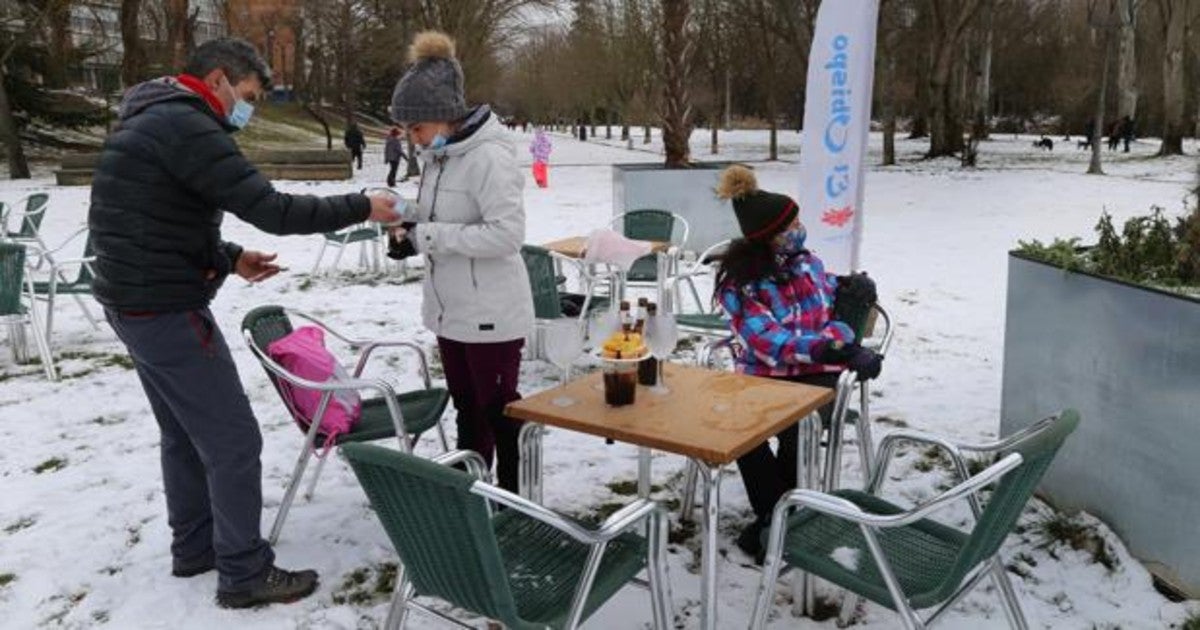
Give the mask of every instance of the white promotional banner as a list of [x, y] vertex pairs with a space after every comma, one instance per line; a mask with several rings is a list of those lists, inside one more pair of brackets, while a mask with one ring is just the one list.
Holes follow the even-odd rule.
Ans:
[[808, 248], [824, 261], [827, 270], [843, 274], [857, 269], [863, 221], [864, 162], [870, 123], [879, 0], [824, 0], [819, 8], [807, 75], [805, 109], [800, 161], [800, 187], [799, 202], [802, 220], [808, 232]]

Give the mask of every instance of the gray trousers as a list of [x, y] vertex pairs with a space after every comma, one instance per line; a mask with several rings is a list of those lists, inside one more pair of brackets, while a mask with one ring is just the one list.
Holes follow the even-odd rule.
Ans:
[[171, 551], [175, 561], [191, 565], [215, 554], [221, 592], [249, 589], [274, 558], [272, 549], [260, 534], [262, 502], [260, 454], [263, 440], [227, 345], [208, 308], [194, 311], [163, 313], [119, 312], [106, 308], [107, 319], [128, 350], [161, 431], [161, 462], [172, 540]]

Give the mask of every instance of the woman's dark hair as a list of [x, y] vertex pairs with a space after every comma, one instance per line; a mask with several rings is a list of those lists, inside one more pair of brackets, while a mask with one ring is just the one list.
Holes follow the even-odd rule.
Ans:
[[774, 248], [770, 240], [754, 240], [739, 238], [732, 241], [722, 256], [716, 274], [714, 292], [718, 293], [725, 285], [739, 288], [760, 280], [776, 277], [781, 274], [782, 270], [779, 265]]

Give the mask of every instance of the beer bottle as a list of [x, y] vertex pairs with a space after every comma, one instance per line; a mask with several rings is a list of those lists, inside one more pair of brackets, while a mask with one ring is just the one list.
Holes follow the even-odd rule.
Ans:
[[641, 334], [643, 333], [648, 310], [649, 300], [645, 297], [640, 297], [637, 302], [636, 318], [636, 322], [634, 326], [634, 332]]
[[[638, 380], [639, 384], [647, 386], [653, 386], [657, 384], [658, 363], [658, 359], [651, 355], [642, 360], [638, 365]], [[657, 312], [657, 304], [649, 301], [646, 306], [645, 315], [646, 318], [654, 317]]]
[[634, 323], [631, 317], [630, 308], [630, 303], [626, 300], [622, 300], [620, 303], [619, 318], [621, 329], [625, 339], [628, 340], [629, 333], [632, 332]]

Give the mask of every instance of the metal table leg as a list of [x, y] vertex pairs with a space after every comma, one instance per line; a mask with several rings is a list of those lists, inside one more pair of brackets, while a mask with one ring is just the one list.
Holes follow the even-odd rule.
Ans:
[[701, 623], [702, 630], [713, 630], [718, 627], [717, 616], [718, 547], [717, 542], [717, 521], [720, 507], [719, 492], [721, 467], [696, 460], [696, 464], [700, 471], [704, 487], [704, 499], [702, 525], [702, 530]]
[[643, 447], [638, 447], [638, 497], [644, 499], [649, 498], [651, 485], [651, 452], [649, 448]]

